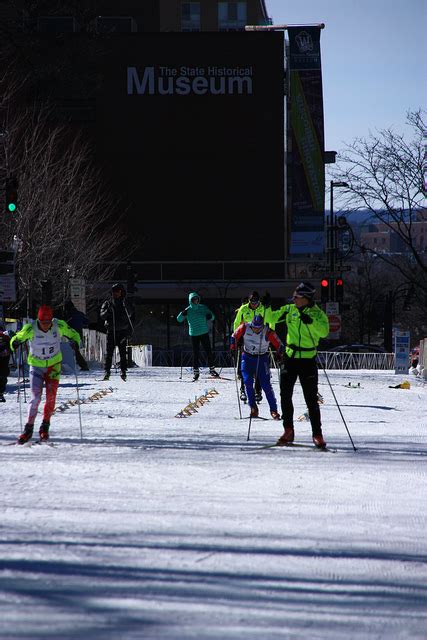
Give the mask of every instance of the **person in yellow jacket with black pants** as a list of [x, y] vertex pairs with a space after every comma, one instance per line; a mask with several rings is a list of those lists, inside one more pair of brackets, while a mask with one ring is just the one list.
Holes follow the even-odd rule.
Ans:
[[309, 282], [302, 282], [296, 288], [292, 298], [293, 302], [280, 308], [281, 313], [277, 313], [277, 319], [284, 316], [287, 326], [287, 336], [285, 352], [280, 370], [280, 385], [282, 416], [284, 432], [277, 442], [280, 447], [290, 444], [294, 441], [294, 425], [293, 421], [294, 409], [292, 399], [295, 382], [299, 378], [308, 410], [312, 431], [313, 442], [317, 448], [326, 448], [326, 443], [323, 437], [320, 410], [318, 402], [318, 372], [316, 356], [319, 340], [326, 337], [329, 333], [329, 323], [327, 315], [314, 303], [315, 289]]
[[50, 418], [54, 411], [62, 364], [61, 337], [65, 336], [80, 346], [80, 337], [77, 331], [71, 328], [65, 321], [54, 318], [52, 308], [43, 304], [39, 309], [37, 319], [24, 325], [11, 340], [10, 345], [13, 350], [28, 340], [29, 343], [28, 363], [30, 366], [30, 381], [31, 399], [29, 403], [27, 422], [23, 432], [18, 439], [18, 444], [23, 444], [30, 440], [33, 434], [34, 425], [42, 395], [43, 383], [46, 388], [46, 399], [44, 407], [43, 420], [40, 427], [39, 434], [40, 440], [48, 440], [49, 436]]

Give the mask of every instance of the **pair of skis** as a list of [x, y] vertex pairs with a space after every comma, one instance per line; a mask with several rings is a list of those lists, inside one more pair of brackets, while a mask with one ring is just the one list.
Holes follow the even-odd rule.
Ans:
[[[212, 380], [217, 380], [232, 381], [232, 379], [221, 376], [208, 376], [208, 378], [207, 379]], [[202, 382], [207, 378], [201, 378], [203, 379], [198, 378], [197, 379], [193, 379], [189, 382], [198, 382], [198, 381]]]
[[338, 450], [331, 448], [327, 446], [321, 448], [314, 445], [303, 443], [290, 443], [286, 445], [280, 445], [276, 443], [264, 445], [259, 447], [252, 448], [251, 451], [258, 451], [275, 448], [281, 449], [304, 448], [312, 450], [321, 452], [325, 452], [336, 453]]
[[46, 446], [53, 447], [57, 446], [56, 443], [44, 440], [29, 440], [29, 441], [22, 443], [22, 444], [17, 441], [6, 443], [8, 447], [9, 446], [16, 446], [28, 448], [35, 446]]

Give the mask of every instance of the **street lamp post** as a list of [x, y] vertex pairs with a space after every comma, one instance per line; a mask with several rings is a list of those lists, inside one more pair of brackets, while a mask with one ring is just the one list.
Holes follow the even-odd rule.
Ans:
[[337, 251], [337, 228], [334, 211], [333, 192], [334, 188], [349, 188], [349, 183], [339, 181], [335, 182], [331, 179], [330, 184], [330, 212], [328, 230], [328, 239], [329, 261], [329, 268], [331, 277], [335, 275], [335, 259]]

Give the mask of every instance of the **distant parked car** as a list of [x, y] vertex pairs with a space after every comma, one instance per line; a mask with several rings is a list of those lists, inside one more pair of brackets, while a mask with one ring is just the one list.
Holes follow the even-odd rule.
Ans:
[[371, 345], [358, 343], [349, 344], [336, 346], [329, 349], [328, 350], [332, 352], [339, 352], [362, 353], [385, 353], [385, 349], [381, 347], [376, 345]]

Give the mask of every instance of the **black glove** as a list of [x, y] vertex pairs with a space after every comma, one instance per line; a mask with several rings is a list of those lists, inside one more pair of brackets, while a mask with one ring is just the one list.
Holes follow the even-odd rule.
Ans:
[[187, 316], [187, 311], [186, 309], [182, 311], [181, 314], [184, 318], [185, 317]]
[[285, 355], [285, 349], [283, 345], [282, 346], [281, 345], [276, 353], [275, 352], [275, 357], [278, 364], [281, 364]]
[[271, 306], [271, 297], [269, 293], [267, 291], [264, 296], [264, 297], [261, 298], [261, 302], [265, 308], [267, 308]]
[[211, 313], [207, 313], [206, 315], [206, 319], [209, 320], [213, 319], [212, 318], [212, 314]]
[[300, 318], [303, 323], [307, 325], [309, 325], [313, 323], [313, 319], [308, 315], [303, 313], [300, 313]]

